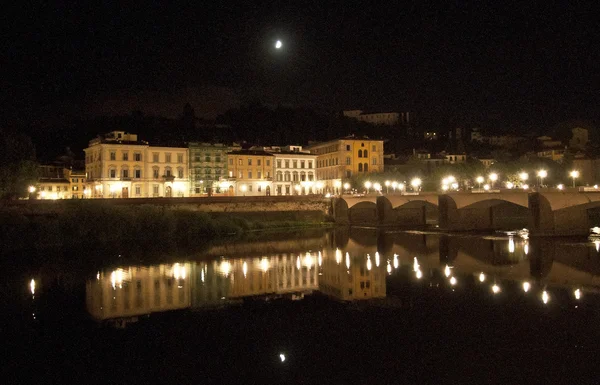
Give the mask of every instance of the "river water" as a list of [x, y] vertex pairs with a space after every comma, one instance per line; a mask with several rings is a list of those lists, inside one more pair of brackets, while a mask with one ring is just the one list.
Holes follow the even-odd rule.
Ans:
[[26, 262], [4, 266], [2, 295], [3, 325], [3, 383], [148, 383], [189, 384], [320, 383], [598, 383], [600, 371], [596, 359], [600, 350], [600, 240], [529, 238], [526, 232], [448, 235], [414, 232], [385, 232], [368, 229], [354, 229], [275, 234], [213, 245], [202, 251], [130, 257], [106, 251], [98, 263], [79, 265], [64, 263], [69, 258], [86, 259], [82, 251], [20, 257]]

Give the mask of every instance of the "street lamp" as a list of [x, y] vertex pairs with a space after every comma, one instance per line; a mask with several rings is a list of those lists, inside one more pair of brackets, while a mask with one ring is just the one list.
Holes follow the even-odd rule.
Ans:
[[509, 181], [510, 182], [506, 182], [506, 185], [507, 189], [511, 189], [515, 186], [514, 185], [513, 183]]
[[411, 186], [412, 186], [414, 191], [417, 191], [420, 186], [421, 186], [422, 182], [420, 178], [415, 178], [411, 180]]
[[31, 194], [35, 192], [36, 191], [36, 187], [32, 185], [31, 184], [28, 188], [29, 193], [31, 193]]
[[381, 184], [379, 183], [374, 183], [373, 186], [374, 190], [379, 193], [381, 190]]
[[364, 184], [365, 189], [366, 187], [367, 193], [368, 194], [369, 192], [370, 187], [371, 189], [372, 183], [370, 181], [366, 181]]
[[476, 179], [476, 181], [479, 185], [479, 190], [481, 190], [481, 185], [484, 181], [484, 180], [483, 176], [478, 176]]
[[403, 183], [399, 183], [398, 185], [398, 189], [402, 192], [400, 193], [404, 192], [405, 188], [405, 184]]
[[570, 175], [573, 180], [573, 188], [577, 187], [576, 186], [575, 183], [575, 179], [579, 177], [580, 173], [578, 172], [580, 171], [574, 170], [570, 172]]
[[391, 184], [393, 188], [395, 194], [396, 191], [397, 186], [398, 188], [398, 182], [394, 181]]
[[543, 169], [540, 169], [537, 174], [540, 179], [540, 189], [543, 185], [543, 180], [546, 176], [547, 178], [547, 171]]
[[529, 176], [527, 172], [520, 172], [519, 175], [519, 179], [523, 182], [527, 181]]
[[389, 187], [391, 184], [392, 183], [388, 180], [386, 180], [384, 184], [385, 184], [386, 188], [386, 194], [389, 194]]
[[243, 184], [240, 188], [243, 193], [244, 196], [246, 196], [246, 192], [248, 187], [246, 186], [248, 185]]
[[347, 194], [351, 186], [349, 183], [344, 183], [343, 188], [344, 186], [344, 190], [346, 191]]
[[334, 186], [336, 190], [336, 194], [341, 195], [341, 191], [342, 184], [341, 180], [337, 180], [334, 182]]
[[495, 187], [494, 186], [494, 182], [497, 181], [498, 177], [499, 176], [495, 173], [491, 173], [489, 176], [489, 178], [491, 182], [491, 188]]

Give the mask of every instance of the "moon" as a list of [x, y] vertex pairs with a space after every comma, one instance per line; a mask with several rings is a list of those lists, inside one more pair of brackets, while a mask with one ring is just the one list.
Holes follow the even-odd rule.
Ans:
[[279, 40], [277, 40], [275, 44], [275, 48], [278, 49], [280, 49], [282, 46], [282, 42]]

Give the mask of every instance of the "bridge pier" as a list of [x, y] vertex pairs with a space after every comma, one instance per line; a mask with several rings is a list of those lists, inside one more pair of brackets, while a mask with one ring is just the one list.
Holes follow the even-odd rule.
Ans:
[[529, 194], [530, 221], [529, 228], [531, 235], [548, 236], [558, 236], [589, 235], [590, 228], [596, 226], [600, 226], [600, 218], [597, 214], [600, 209], [600, 193], [575, 193], [555, 192], [550, 191], [546, 192], [537, 192]]
[[439, 227], [444, 230], [451, 231], [476, 231], [493, 230], [493, 212], [492, 207], [476, 208], [463, 208], [459, 209], [454, 199], [447, 195], [439, 195]]

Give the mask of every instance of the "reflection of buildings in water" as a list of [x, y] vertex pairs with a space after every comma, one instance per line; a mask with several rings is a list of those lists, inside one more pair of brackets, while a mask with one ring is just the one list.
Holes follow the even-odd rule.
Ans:
[[378, 253], [373, 259], [364, 255], [358, 256], [351, 256], [349, 252], [342, 258], [342, 251], [336, 250], [333, 257], [324, 258], [322, 268], [322, 275], [319, 282], [319, 290], [325, 294], [345, 301], [385, 297], [386, 293], [385, 270], [387, 262], [378, 260]]
[[88, 312], [95, 318], [99, 320], [130, 317], [157, 312], [186, 308], [190, 306], [190, 286], [189, 279], [190, 263], [176, 264], [164, 264], [145, 267], [138, 267], [134, 266], [98, 273], [96, 279], [88, 280], [86, 284], [86, 304]]
[[245, 297], [299, 293], [308, 293], [318, 289], [318, 274], [317, 267], [318, 253], [306, 253], [302, 255], [283, 253], [255, 258], [224, 259], [219, 261], [202, 262], [193, 267], [193, 276], [192, 301], [194, 307], [217, 305], [229, 302], [233, 299], [239, 299]]

